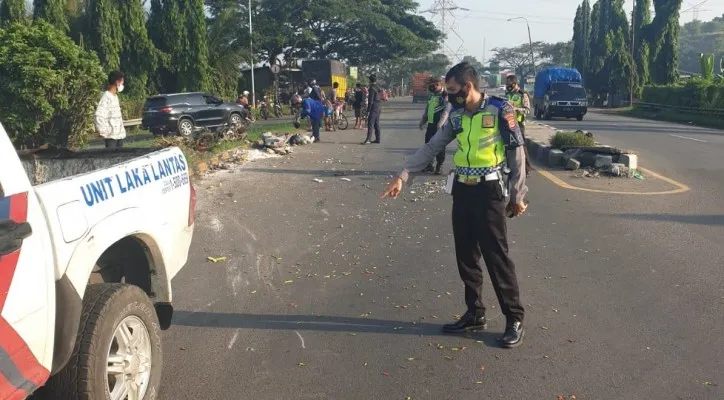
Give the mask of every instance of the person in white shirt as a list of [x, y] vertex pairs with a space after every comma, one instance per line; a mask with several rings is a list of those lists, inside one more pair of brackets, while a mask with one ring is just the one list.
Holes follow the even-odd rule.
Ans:
[[109, 72], [107, 89], [103, 94], [96, 108], [94, 122], [95, 128], [99, 135], [105, 139], [105, 148], [119, 148], [123, 146], [123, 141], [126, 137], [126, 133], [118, 97], [118, 93], [122, 92], [124, 88], [124, 74], [118, 71]]

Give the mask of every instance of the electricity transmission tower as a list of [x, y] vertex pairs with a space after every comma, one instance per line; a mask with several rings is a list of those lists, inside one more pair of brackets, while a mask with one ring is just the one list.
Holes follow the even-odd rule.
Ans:
[[687, 1], [687, 4], [691, 5], [689, 6], [691, 7], [681, 12], [681, 13], [685, 13], [691, 11], [693, 11], [693, 20], [698, 22], [699, 18], [699, 13], [702, 11], [710, 11], [708, 10], [702, 10], [701, 7], [709, 0], [704, 0], [697, 4], [692, 4], [692, 3]]
[[[469, 9], [457, 6], [454, 0], [435, 0], [432, 6], [428, 9], [420, 11], [422, 13], [428, 13], [433, 15], [432, 20], [436, 25], [446, 36], [445, 42], [441, 43], [442, 52], [454, 63], [460, 61], [465, 55], [464, 40], [457, 30], [457, 18], [453, 11], [471, 11]], [[457, 37], [460, 41], [460, 45], [456, 47], [450, 44], [451, 37]]]

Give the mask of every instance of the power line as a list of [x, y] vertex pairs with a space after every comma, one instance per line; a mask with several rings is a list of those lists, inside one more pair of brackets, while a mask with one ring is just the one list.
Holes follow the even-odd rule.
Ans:
[[[442, 32], [446, 34], [446, 39], [441, 45], [443, 52], [451, 61], [456, 62], [462, 59], [465, 51], [464, 44], [464, 40], [457, 30], [457, 18], [454, 11], [469, 11], [469, 9], [457, 6], [453, 0], [435, 0], [432, 6], [428, 9], [420, 11], [420, 13], [429, 13], [433, 15], [433, 20], [439, 27]], [[452, 34], [460, 40], [460, 45], [455, 48], [450, 46], [449, 39]]]

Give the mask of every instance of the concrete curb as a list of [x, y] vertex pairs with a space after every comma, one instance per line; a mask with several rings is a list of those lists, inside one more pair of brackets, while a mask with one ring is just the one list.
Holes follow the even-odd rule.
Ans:
[[[544, 166], [551, 168], [561, 168], [577, 164], [568, 162], [572, 157], [560, 150], [551, 148], [549, 144], [536, 139], [526, 138], [526, 144], [530, 159]], [[624, 153], [622, 154], [616, 154], [612, 156], [612, 163], [621, 164], [632, 170], [638, 169], [638, 155], [630, 153]], [[547, 127], [553, 131], [551, 135], [560, 130], [544, 124], [536, 123], [537, 125]], [[610, 148], [610, 146], [603, 145], [598, 147], [606, 147]], [[575, 160], [580, 164], [579, 160]]]

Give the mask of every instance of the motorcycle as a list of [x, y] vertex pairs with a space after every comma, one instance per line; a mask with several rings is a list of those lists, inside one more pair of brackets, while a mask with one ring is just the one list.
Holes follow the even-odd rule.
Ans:
[[265, 120], [267, 120], [269, 118], [269, 114], [268, 107], [266, 101], [262, 100], [261, 99], [259, 106], [260, 116]]
[[273, 108], [275, 117], [280, 118], [282, 117], [282, 110], [281, 106], [278, 102], [274, 102], [276, 103], [273, 103]]
[[243, 107], [242, 117], [247, 124], [251, 124], [255, 122], [256, 122], [256, 118], [254, 114], [249, 105]]

